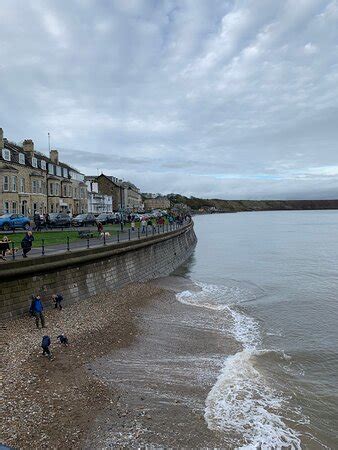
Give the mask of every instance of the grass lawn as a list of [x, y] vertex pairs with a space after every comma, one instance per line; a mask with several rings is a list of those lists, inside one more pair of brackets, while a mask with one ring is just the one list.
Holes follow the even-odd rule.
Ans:
[[[69, 242], [72, 242], [80, 240], [86, 240], [80, 238], [78, 232], [79, 231], [87, 229], [81, 227], [76, 230], [72, 229], [64, 231], [58, 230], [44, 232], [46, 231], [35, 232], [33, 231], [34, 240], [33, 247], [38, 247], [42, 245], [42, 239], [44, 239], [44, 246], [59, 244], [67, 244], [67, 237], [69, 237]], [[21, 242], [24, 236], [25, 236], [25, 232], [18, 231], [20, 232], [10, 233], [5, 235], [14, 243], [16, 247], [20, 247]], [[108, 232], [112, 235], [116, 235], [118, 230], [121, 228], [117, 225], [104, 225], [104, 231]], [[92, 230], [94, 237], [99, 237], [97, 230]], [[125, 226], [124, 229], [126, 230], [130, 226]], [[3, 236], [0, 231], [0, 240]]]
[[[42, 244], [42, 240], [44, 240], [44, 245], [46, 246], [58, 244], [67, 244], [67, 237], [69, 237], [69, 243], [80, 240], [84, 241], [86, 240], [79, 237], [78, 231], [90, 229], [93, 233], [94, 237], [99, 237], [97, 230], [90, 227], [80, 227], [76, 229], [72, 228], [68, 230], [60, 230], [33, 232], [34, 238], [33, 247], [41, 247]], [[9, 238], [11, 242], [14, 242], [15, 247], [21, 247], [21, 242], [24, 236], [25, 236], [25, 232], [19, 231], [14, 232], [16, 233], [0, 233], [0, 241], [5, 234]], [[104, 231], [109, 233], [113, 236], [117, 234], [120, 229], [120, 225], [110, 225], [104, 225]], [[130, 228], [130, 224], [124, 224], [124, 230], [125, 232]], [[136, 229], [141, 227], [140, 221], [135, 223]], [[156, 227], [156, 223], [153, 219], [153, 223]], [[165, 223], [167, 224], [167, 220]]]

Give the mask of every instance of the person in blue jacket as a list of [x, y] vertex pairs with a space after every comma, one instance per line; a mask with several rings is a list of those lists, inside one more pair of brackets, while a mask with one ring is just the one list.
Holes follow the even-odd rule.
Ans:
[[43, 305], [40, 297], [39, 295], [34, 297], [31, 304], [30, 311], [35, 318], [37, 328], [39, 329], [39, 321], [41, 321], [41, 324], [42, 328], [45, 328], [45, 321], [43, 313]]
[[51, 346], [51, 341], [49, 336], [45, 335], [44, 337], [43, 335], [41, 346], [43, 350], [43, 355], [47, 355], [49, 359], [50, 357], [51, 359], [51, 353], [49, 349], [50, 344]]

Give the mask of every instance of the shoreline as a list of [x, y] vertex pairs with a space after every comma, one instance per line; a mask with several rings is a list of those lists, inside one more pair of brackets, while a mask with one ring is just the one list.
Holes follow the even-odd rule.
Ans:
[[[3, 385], [5, 417], [1, 426], [1, 442], [14, 448], [90, 449], [117, 446], [137, 447], [148, 445], [181, 447], [205, 445], [225, 446], [224, 435], [208, 429], [204, 417], [205, 399], [218, 374], [225, 353], [235, 350], [220, 333], [203, 325], [207, 314], [197, 307], [193, 323], [189, 323], [191, 318], [191, 306], [181, 304], [175, 297], [175, 290], [180, 291], [188, 280], [171, 277], [141, 284], [132, 284], [117, 291], [95, 296], [74, 304], [66, 305], [62, 311], [47, 310], [45, 314], [47, 329], [36, 330], [34, 319], [27, 316], [9, 321], [5, 331]], [[42, 356], [41, 339], [45, 333], [52, 337], [52, 361]], [[68, 348], [54, 343], [59, 333], [65, 333], [71, 342]], [[209, 317], [214, 320], [214, 312]]]

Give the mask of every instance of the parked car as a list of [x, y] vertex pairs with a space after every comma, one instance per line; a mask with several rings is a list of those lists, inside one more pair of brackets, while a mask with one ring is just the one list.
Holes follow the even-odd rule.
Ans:
[[49, 216], [49, 221], [48, 225], [52, 228], [57, 227], [70, 227], [71, 223], [71, 219], [67, 214], [63, 213], [50, 213]]
[[30, 225], [30, 219], [27, 217], [21, 214], [5, 214], [1, 216], [0, 217], [0, 229], [6, 231], [17, 228], [29, 229]]
[[72, 225], [75, 226], [81, 226], [96, 225], [96, 219], [94, 215], [92, 214], [81, 214], [72, 219]]
[[113, 214], [105, 213], [100, 213], [96, 218], [96, 222], [100, 222], [103, 224], [107, 224], [109, 223], [114, 224], [115, 222], [115, 217]]

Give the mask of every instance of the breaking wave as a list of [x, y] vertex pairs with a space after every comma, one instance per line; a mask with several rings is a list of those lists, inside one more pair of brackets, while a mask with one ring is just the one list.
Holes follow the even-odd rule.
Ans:
[[291, 411], [287, 401], [281, 394], [271, 387], [255, 365], [256, 360], [260, 355], [270, 351], [261, 349], [261, 335], [258, 322], [237, 310], [236, 305], [255, 298], [262, 294], [257, 287], [232, 283], [229, 287], [197, 283], [198, 292], [184, 291], [176, 295], [179, 301], [186, 304], [224, 312], [227, 327], [231, 334], [242, 346], [242, 351], [227, 357], [224, 362], [221, 372], [207, 397], [204, 417], [210, 429], [221, 431], [235, 439], [241, 449], [258, 448], [262, 449], [281, 448], [301, 449], [300, 435], [285, 423], [292, 422], [291, 418], [282, 416], [282, 411]]

